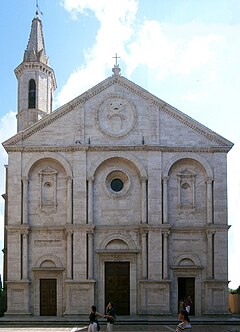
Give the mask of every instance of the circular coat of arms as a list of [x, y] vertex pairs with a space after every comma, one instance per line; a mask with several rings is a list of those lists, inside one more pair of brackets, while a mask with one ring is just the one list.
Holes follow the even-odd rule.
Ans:
[[105, 134], [115, 137], [122, 137], [127, 135], [134, 129], [136, 122], [136, 114], [135, 107], [123, 98], [118, 96], [114, 96], [109, 98], [102, 103], [99, 108], [97, 116], [98, 124], [101, 131]]

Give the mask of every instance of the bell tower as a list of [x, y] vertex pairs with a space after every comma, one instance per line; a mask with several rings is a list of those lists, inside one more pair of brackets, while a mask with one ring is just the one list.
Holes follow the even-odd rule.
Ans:
[[49, 67], [48, 59], [46, 55], [43, 34], [42, 23], [37, 10], [36, 16], [32, 21], [31, 31], [27, 47], [24, 53], [23, 62], [14, 70], [18, 81], [18, 103], [17, 126], [17, 132], [22, 131], [28, 127], [52, 112], [53, 94], [56, 88], [56, 81], [53, 69]]

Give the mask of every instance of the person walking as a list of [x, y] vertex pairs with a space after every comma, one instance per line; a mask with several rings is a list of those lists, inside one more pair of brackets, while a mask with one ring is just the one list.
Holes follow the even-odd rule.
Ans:
[[192, 301], [190, 296], [188, 296], [185, 300], [185, 308], [188, 313], [189, 314], [190, 314], [190, 310], [192, 305]]
[[114, 308], [112, 302], [109, 302], [106, 308], [106, 315], [103, 317], [107, 318], [107, 332], [113, 332], [113, 325], [116, 319], [116, 313]]
[[183, 300], [181, 299], [180, 298], [179, 305], [179, 313], [180, 311], [185, 309], [185, 305]]
[[98, 319], [99, 317], [103, 317], [104, 316], [96, 311], [96, 306], [92, 306], [91, 308], [91, 312], [89, 316], [89, 320], [90, 322], [88, 328], [88, 332], [96, 332], [100, 330], [99, 323], [98, 324]]
[[192, 330], [188, 313], [186, 310], [181, 310], [179, 313], [178, 317], [181, 322], [178, 325], [176, 329], [176, 332], [191, 332]]

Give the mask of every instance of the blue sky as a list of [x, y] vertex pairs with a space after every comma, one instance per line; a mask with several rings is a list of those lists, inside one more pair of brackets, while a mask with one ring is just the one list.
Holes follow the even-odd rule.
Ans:
[[[234, 0], [107, 0], [39, 0], [39, 5], [43, 14], [42, 19], [46, 50], [50, 60], [50, 65], [54, 69], [58, 86], [55, 96], [55, 108], [65, 103], [112, 74], [111, 69], [114, 63], [113, 55], [117, 52], [120, 57], [119, 62], [123, 75], [234, 143], [234, 148], [228, 153], [228, 178], [229, 224], [233, 226], [229, 230], [229, 273], [230, 287], [235, 288], [240, 285], [240, 266], [239, 262], [240, 244], [239, 238], [240, 230], [240, 129], [239, 95], [240, 79], [240, 0]], [[34, 0], [9, 0], [2, 3], [0, 13], [0, 34], [1, 46], [0, 51], [1, 67], [0, 90], [0, 142], [4, 141], [16, 132], [15, 113], [17, 109], [17, 82], [13, 70], [21, 63], [28, 40], [32, 20], [35, 14], [36, 4]], [[0, 193], [4, 193], [4, 166], [7, 162], [6, 153], [0, 148]], [[2, 230], [3, 224], [3, 200], [0, 198], [0, 226]], [[1, 230], [0, 236], [0, 245], [3, 249], [3, 235]], [[2, 264], [0, 259], [0, 269]]]

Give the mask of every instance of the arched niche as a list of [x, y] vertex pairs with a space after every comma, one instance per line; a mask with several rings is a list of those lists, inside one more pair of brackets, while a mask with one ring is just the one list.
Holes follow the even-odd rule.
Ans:
[[[111, 234], [105, 238], [104, 239], [100, 245], [100, 249], [102, 250], [113, 249], [119, 249], [115, 247], [119, 246], [123, 248], [119, 248], [121, 249], [136, 250], [136, 245], [133, 239], [129, 236], [125, 234], [113, 233], [115, 234]], [[116, 248], [111, 248], [114, 247]]]
[[112, 159], [113, 158], [117, 158], [125, 160], [132, 163], [138, 171], [140, 177], [144, 177], [145, 178], [147, 177], [147, 173], [145, 168], [141, 162], [134, 156], [130, 154], [123, 152], [111, 152], [113, 153], [109, 153], [107, 158], [104, 156], [98, 159], [91, 167], [89, 171], [88, 176], [90, 178], [94, 177], [95, 174], [100, 165], [108, 160]]
[[197, 255], [189, 254], [185, 253], [187, 254], [182, 254], [178, 256], [175, 260], [175, 264], [173, 265], [181, 267], [186, 266], [193, 266], [197, 267], [201, 266], [201, 262], [198, 256]]
[[207, 161], [201, 156], [195, 153], [187, 152], [189, 153], [181, 153], [175, 156], [171, 159], [168, 162], [164, 168], [163, 173], [163, 177], [167, 177], [171, 168], [176, 162], [181, 160], [182, 159], [191, 159], [199, 162], [204, 169], [208, 178], [213, 178], [213, 172], [211, 167]]
[[35, 264], [35, 268], [39, 269], [43, 268], [63, 268], [61, 261], [56, 255], [44, 255], [39, 258], [38, 259]]
[[40, 153], [37, 155], [31, 158], [26, 165], [23, 170], [23, 177], [28, 177], [28, 175], [32, 167], [38, 162], [44, 159], [50, 159], [57, 161], [64, 169], [67, 175], [67, 176], [71, 177], [73, 176], [72, 169], [70, 165], [66, 159], [58, 153], [54, 152], [53, 153], [47, 152], [43, 152], [45, 153]]

